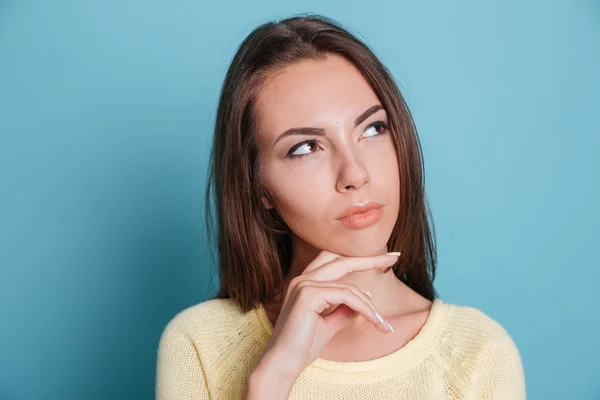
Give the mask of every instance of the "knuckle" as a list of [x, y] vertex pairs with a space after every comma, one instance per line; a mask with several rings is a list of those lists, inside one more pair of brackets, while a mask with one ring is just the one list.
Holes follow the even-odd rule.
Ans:
[[299, 282], [296, 286], [296, 290], [299, 292], [304, 292], [311, 289], [313, 287], [308, 283], [311, 283], [307, 281], [301, 281], [303, 282]]
[[299, 277], [301, 276], [297, 276], [292, 279], [289, 284], [289, 288], [292, 289], [296, 288], [303, 280], [303, 279]]
[[345, 295], [353, 295], [354, 293], [354, 292], [349, 286], [345, 286], [341, 288], [343, 291]]
[[299, 280], [295, 285], [296, 289], [299, 290], [300, 290], [307, 287], [309, 285], [309, 281], [305, 280]]
[[354, 284], [347, 284], [347, 287], [354, 292], [360, 292], [360, 289]]
[[303, 285], [297, 289], [298, 295], [298, 296], [303, 298], [306, 297], [314, 297], [316, 288], [315, 287], [305, 284]]

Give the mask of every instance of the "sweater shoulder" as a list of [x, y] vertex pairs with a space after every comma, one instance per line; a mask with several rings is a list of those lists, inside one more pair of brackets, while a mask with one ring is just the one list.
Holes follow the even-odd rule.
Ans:
[[[268, 342], [268, 337], [255, 309], [244, 313], [236, 302], [230, 299], [211, 299], [182, 309], [168, 322], [161, 336], [159, 348], [160, 371], [172, 370], [177, 379], [196, 382], [200, 379], [204, 379], [207, 391], [211, 392], [213, 398], [241, 398], [244, 392], [247, 379]], [[193, 392], [193, 396], [200, 395]]]
[[525, 399], [525, 390], [523, 366], [520, 353], [513, 339], [506, 329], [496, 320], [482, 311], [474, 307], [449, 304], [447, 327], [442, 334], [438, 352], [442, 364], [454, 374], [461, 377], [461, 381], [456, 383], [462, 393], [470, 393], [476, 398], [498, 398]]
[[467, 357], [471, 359], [484, 357], [492, 349], [505, 353], [513, 357], [519, 357], [517, 346], [505, 327], [501, 325], [498, 321], [479, 309], [471, 306], [446, 303], [448, 310], [448, 321], [441, 338], [440, 352], [444, 352], [450, 358], [457, 358]]
[[210, 299], [205, 301], [192, 305], [180, 311], [171, 318], [167, 326], [185, 330], [192, 330], [200, 326], [204, 326], [210, 323], [215, 325], [236, 323], [243, 314], [235, 302], [230, 299]]
[[226, 339], [228, 335], [226, 333], [234, 331], [244, 331], [256, 329], [256, 316], [253, 309], [247, 312], [243, 312], [240, 306], [232, 299], [222, 299], [210, 299], [188, 307], [178, 312], [168, 323], [165, 328], [165, 332], [175, 330], [196, 339], [202, 339], [213, 338], [213, 340], [220, 338]]
[[504, 327], [495, 319], [486, 313], [479, 309], [471, 306], [454, 304], [447, 303], [449, 310], [451, 327], [460, 330], [465, 330], [478, 336], [499, 338], [500, 337], [504, 337], [507, 333]]
[[[174, 336], [187, 338], [193, 345], [200, 356], [209, 364], [215, 365], [226, 361], [224, 357], [234, 357], [240, 352], [252, 353], [264, 347], [268, 341], [268, 337], [259, 319], [255, 309], [245, 312], [241, 308], [233, 299], [210, 299], [203, 302], [187, 307], [176, 314], [168, 323], [164, 329], [161, 340], [165, 340]], [[252, 351], [247, 351], [248, 347], [254, 348]]]

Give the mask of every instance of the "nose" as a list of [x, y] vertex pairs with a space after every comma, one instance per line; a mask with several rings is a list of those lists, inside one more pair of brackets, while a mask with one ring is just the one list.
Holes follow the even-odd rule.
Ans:
[[370, 178], [367, 170], [359, 158], [357, 154], [346, 152], [340, 158], [340, 162], [338, 178], [336, 185], [336, 190], [341, 193], [344, 193], [352, 189], [359, 189], [369, 182]]

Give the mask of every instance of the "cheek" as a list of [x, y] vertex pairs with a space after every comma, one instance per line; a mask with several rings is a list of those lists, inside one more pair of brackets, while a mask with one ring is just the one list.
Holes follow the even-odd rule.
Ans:
[[400, 175], [398, 162], [395, 151], [389, 158], [386, 169], [384, 186], [387, 192], [387, 196], [389, 200], [390, 204], [392, 204], [397, 211], [399, 205], [400, 189]]
[[325, 174], [314, 174], [305, 169], [299, 170], [284, 169], [280, 167], [273, 173], [266, 176], [265, 183], [272, 193], [275, 201], [274, 206], [282, 217], [290, 227], [306, 223], [311, 223], [318, 221], [323, 217], [318, 214], [318, 210], [324, 210], [327, 203], [325, 196], [326, 177]]
[[377, 186], [393, 186], [394, 184], [398, 184], [399, 177], [398, 162], [396, 153], [392, 143], [391, 142], [378, 147], [376, 151], [369, 152], [368, 157], [369, 172], [372, 179], [373, 184]]

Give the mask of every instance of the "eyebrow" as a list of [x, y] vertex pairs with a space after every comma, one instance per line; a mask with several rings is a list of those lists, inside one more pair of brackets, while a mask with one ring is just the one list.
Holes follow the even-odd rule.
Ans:
[[[288, 136], [295, 135], [306, 135], [325, 136], [325, 131], [321, 128], [317, 128], [303, 127], [301, 128], [291, 128], [282, 133], [274, 142], [273, 147], [282, 139]], [[359, 125], [376, 112], [384, 108], [382, 105], [373, 105], [357, 117], [354, 122], [355, 127]]]

